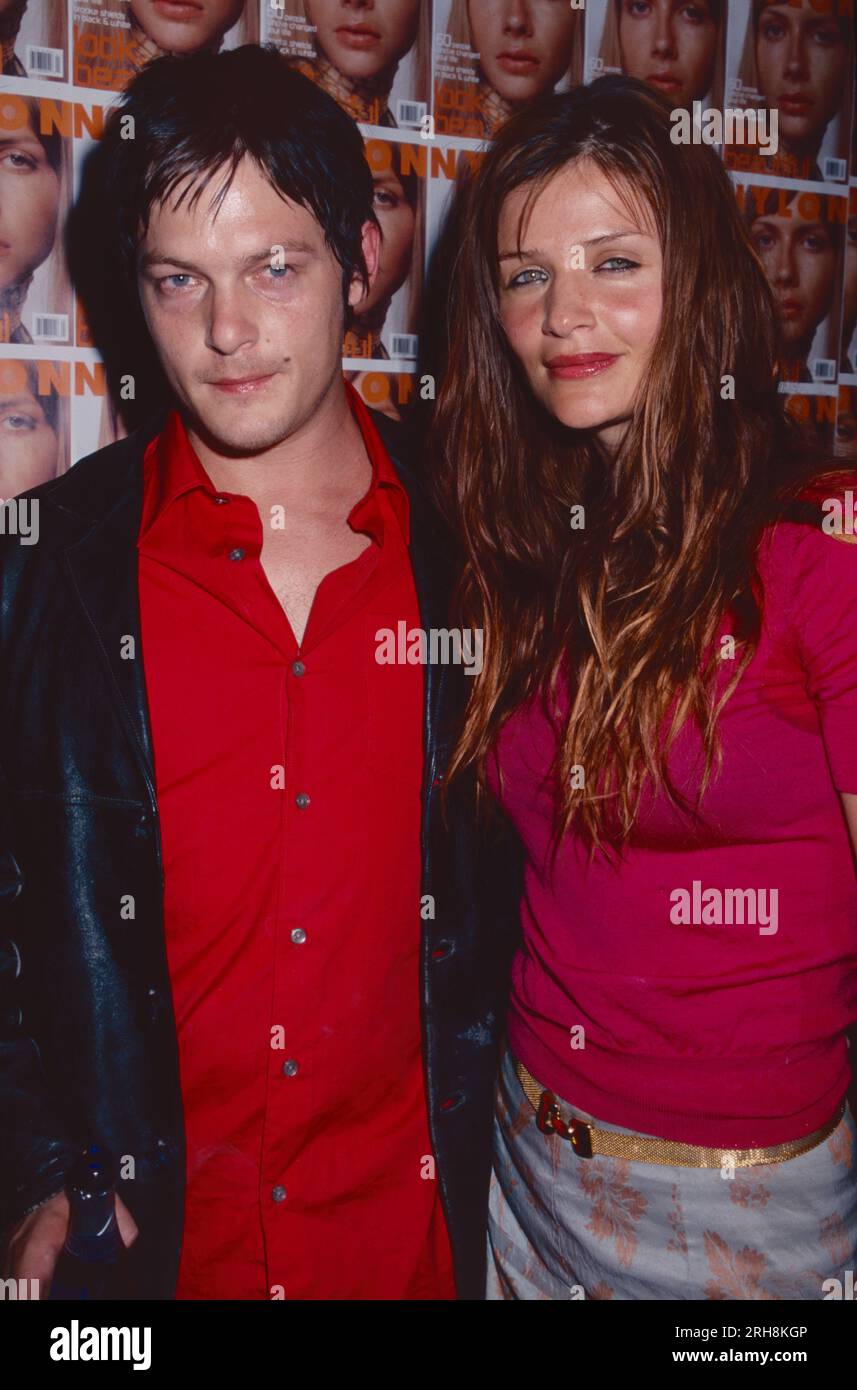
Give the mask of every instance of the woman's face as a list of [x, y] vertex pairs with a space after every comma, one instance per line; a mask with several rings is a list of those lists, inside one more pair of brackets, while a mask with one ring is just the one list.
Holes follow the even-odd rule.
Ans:
[[802, 218], [794, 202], [790, 207], [791, 216], [774, 215], [758, 217], [752, 224], [751, 235], [774, 293], [782, 344], [786, 353], [808, 353], [816, 329], [831, 308], [836, 266], [836, 251], [827, 226], [821, 221]]
[[379, 268], [368, 295], [355, 306], [355, 312], [359, 315], [390, 299], [406, 280], [411, 265], [415, 224], [415, 213], [406, 198], [401, 184], [393, 171], [389, 170], [374, 177], [374, 207], [382, 232]]
[[555, 86], [569, 68], [577, 15], [566, 0], [469, 0], [468, 11], [472, 42], [479, 55], [479, 63], [485, 79], [504, 100], [514, 104], [523, 104]]
[[26, 389], [18, 392], [5, 390], [0, 383], [0, 498], [5, 499], [15, 496], [56, 476], [58, 457], [58, 446], [56, 434], [48, 422], [38, 398]]
[[848, 66], [847, 43], [832, 13], [825, 15], [816, 13], [812, 5], [805, 0], [801, 3], [766, 5], [760, 16], [756, 37], [756, 58], [759, 81], [767, 106], [778, 109], [778, 135], [789, 147], [818, 146], [827, 125], [841, 105]]
[[711, 85], [718, 43], [718, 28], [707, 0], [620, 0], [619, 35], [624, 73], [643, 81], [666, 96], [674, 107], [689, 107], [692, 101], [704, 97]]
[[244, 0], [131, 0], [130, 11], [140, 28], [160, 48], [169, 53], [189, 53], [209, 47], [217, 47], [223, 36], [240, 18], [244, 9]]
[[305, 0], [306, 17], [316, 28], [316, 44], [333, 65], [347, 77], [362, 80], [373, 79], [393, 67], [411, 48], [416, 38], [419, 15], [419, 0], [313, 0]]
[[60, 196], [59, 178], [49, 163], [44, 146], [26, 122], [18, 131], [3, 130], [0, 134], [0, 290], [5, 290], [27, 278], [50, 254], [56, 235]]
[[511, 349], [520, 362], [535, 396], [558, 421], [571, 428], [593, 430], [608, 449], [614, 449], [624, 434], [635, 396], [657, 333], [662, 311], [662, 256], [658, 237], [649, 217], [628, 213], [603, 173], [583, 159], [558, 171], [536, 199], [522, 237], [523, 256], [516, 253], [517, 219], [528, 189], [517, 189], [504, 200], [498, 232], [501, 322]]

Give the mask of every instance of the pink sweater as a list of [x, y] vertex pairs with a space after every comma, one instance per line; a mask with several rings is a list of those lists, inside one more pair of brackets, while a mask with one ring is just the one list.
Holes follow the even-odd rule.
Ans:
[[[624, 862], [616, 869], [598, 855], [591, 865], [577, 835], [565, 837], [552, 876], [546, 867], [552, 804], [543, 780], [555, 748], [551, 728], [535, 703], [517, 712], [503, 730], [489, 765], [489, 781], [498, 795], [497, 762], [504, 776], [502, 801], [525, 843], [527, 859], [522, 911], [523, 944], [514, 961], [508, 1032], [512, 1050], [543, 1085], [599, 1119], [660, 1137], [725, 1147], [766, 1146], [807, 1134], [828, 1120], [849, 1085], [846, 1030], [857, 1018], [857, 878], [839, 791], [857, 792], [857, 547], [810, 526], [783, 522], [763, 534], [758, 561], [765, 594], [761, 645], [719, 719], [724, 762], [701, 807], [706, 824], [700, 829], [649, 792]], [[669, 760], [676, 783], [686, 792], [698, 784], [702, 740], [686, 726]], [[733, 630], [727, 615], [720, 632]]]

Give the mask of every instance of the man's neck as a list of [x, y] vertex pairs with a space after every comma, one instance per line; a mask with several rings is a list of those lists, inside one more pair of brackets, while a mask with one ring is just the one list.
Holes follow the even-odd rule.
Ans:
[[360, 429], [346, 398], [344, 382], [340, 376], [309, 419], [296, 431], [259, 454], [238, 457], [220, 452], [209, 436], [198, 433], [191, 421], [182, 413], [189, 440], [215, 488], [220, 491], [267, 499], [273, 497], [290, 510], [305, 511], [328, 506], [338, 498], [349, 508], [369, 488], [371, 466]]

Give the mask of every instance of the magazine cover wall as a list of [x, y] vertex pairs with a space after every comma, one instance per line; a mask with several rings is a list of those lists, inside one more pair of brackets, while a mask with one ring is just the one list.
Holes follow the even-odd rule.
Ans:
[[[141, 66], [161, 53], [271, 43], [338, 102], [359, 125], [374, 183], [383, 244], [380, 272], [342, 344], [342, 368], [370, 406], [401, 419], [433, 390], [426, 364], [428, 283], [458, 183], [475, 169], [506, 116], [545, 91], [561, 91], [613, 71], [637, 76], [700, 120], [712, 108], [723, 115], [723, 141], [715, 147], [728, 168], [743, 217], [775, 292], [781, 331], [783, 391], [793, 414], [843, 456], [857, 455], [857, 161], [855, 157], [853, 0], [699, 0], [692, 5], [606, 0], [195, 0], [196, 8], [176, 18], [166, 0], [0, 0], [0, 141], [0, 497], [8, 498], [64, 470], [129, 429], [129, 405], [108, 374], [65, 260], [65, 225], [79, 192], [87, 154], [100, 137], [108, 109]], [[746, 139], [746, 115], [774, 107], [780, 115], [777, 153]], [[799, 31], [813, 49], [799, 93], [782, 55], [790, 33]]]

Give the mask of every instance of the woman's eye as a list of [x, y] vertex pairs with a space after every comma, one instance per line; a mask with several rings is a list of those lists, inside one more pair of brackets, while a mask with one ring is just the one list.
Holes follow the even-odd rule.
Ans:
[[15, 432], [28, 431], [34, 429], [36, 425], [36, 421], [34, 418], [20, 414], [5, 416], [2, 421], [2, 426]]
[[37, 169], [37, 163], [33, 158], [19, 151], [11, 150], [3, 157], [10, 162], [13, 170], [20, 171], [24, 169], [33, 170]]
[[[529, 268], [516, 274], [509, 282], [509, 288], [516, 288], [528, 284], [535, 283], [537, 279], [544, 279], [544, 272], [533, 268]], [[527, 277], [536, 277], [536, 279], [526, 278]]]
[[639, 268], [639, 264], [628, 258], [618, 256], [610, 258], [597, 267], [598, 271], [606, 270], [611, 271], [624, 271]]

